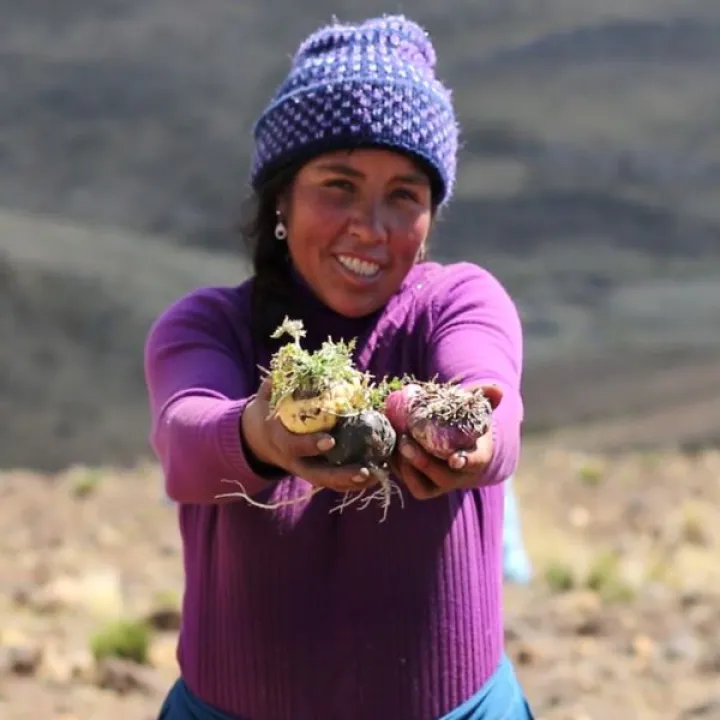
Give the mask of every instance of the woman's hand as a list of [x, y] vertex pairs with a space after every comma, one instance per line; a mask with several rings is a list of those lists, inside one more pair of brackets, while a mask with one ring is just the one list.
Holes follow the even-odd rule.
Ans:
[[[405, 484], [413, 497], [420, 500], [431, 499], [454, 490], [472, 488], [477, 486], [482, 475], [488, 466], [493, 456], [493, 434], [491, 430], [477, 440], [475, 450], [455, 452], [446, 462], [428, 453], [421, 445], [405, 433], [399, 438], [397, 451], [393, 460], [393, 471]], [[502, 400], [502, 391], [496, 386], [482, 387], [494, 410]]]
[[241, 429], [245, 442], [255, 457], [262, 463], [280, 468], [289, 474], [301, 477], [315, 487], [322, 487], [342, 492], [365, 489], [375, 484], [377, 480], [368, 469], [361, 466], [350, 466], [336, 467], [325, 463], [319, 456], [331, 449], [336, 443], [330, 434], [316, 433], [304, 435], [289, 432], [278, 419], [272, 416], [269, 404], [271, 389], [269, 380], [265, 380], [254, 398], [247, 405], [241, 418]]

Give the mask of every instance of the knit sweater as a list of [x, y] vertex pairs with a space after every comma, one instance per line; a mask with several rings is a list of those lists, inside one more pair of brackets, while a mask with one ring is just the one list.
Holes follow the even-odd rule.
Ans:
[[301, 477], [266, 479], [255, 474], [240, 437], [240, 417], [260, 382], [257, 366], [268, 367], [269, 351], [253, 345], [249, 326], [252, 279], [235, 288], [198, 289], [174, 303], [155, 321], [147, 340], [145, 364], [152, 414], [151, 442], [164, 470], [167, 494], [178, 503], [186, 582], [178, 656], [182, 675], [190, 689], [207, 703], [243, 720], [382, 720], [434, 720], [463, 702], [480, 688], [497, 667], [503, 652], [501, 559], [504, 480], [515, 471], [520, 446], [522, 338], [517, 309], [499, 282], [488, 272], [467, 262], [451, 265], [417, 264], [385, 307], [367, 318], [349, 319], [332, 312], [299, 280], [294, 288], [293, 317], [302, 319], [309, 334], [303, 344], [313, 350], [326, 338], [357, 338], [356, 364], [377, 377], [411, 374], [419, 378], [460, 378], [463, 383], [497, 383], [505, 393], [493, 419], [494, 456], [476, 489], [451, 492], [431, 500], [417, 501], [403, 489], [404, 507], [395, 501], [383, 523], [380, 506], [329, 513], [341, 496], [327, 490], [297, 504], [272, 510], [259, 509], [240, 499], [217, 500], [217, 495], [237, 489], [223, 481], [239, 481], [247, 493], [265, 504], [304, 496], [311, 487]]

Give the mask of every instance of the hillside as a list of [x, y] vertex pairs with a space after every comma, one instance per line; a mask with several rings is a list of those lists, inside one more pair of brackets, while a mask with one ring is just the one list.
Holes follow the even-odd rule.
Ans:
[[61, 468], [73, 463], [132, 463], [147, 451], [147, 409], [142, 368], [143, 340], [154, 315], [179, 294], [208, 281], [230, 283], [247, 271], [240, 258], [179, 247], [160, 239], [134, 236], [101, 228], [75, 226], [0, 213], [0, 300], [5, 308], [0, 320], [0, 417], [4, 419], [0, 453], [3, 467], [33, 467], [46, 470]]
[[[236, 283], [248, 273], [241, 256], [175, 245], [167, 239], [0, 212], [0, 299], [5, 310], [0, 321], [0, 417], [5, 418], [0, 448], [3, 466], [58, 470], [72, 464], [132, 464], [147, 453], [147, 405], [142, 369], [142, 344], [153, 317], [179, 294], [201, 285]], [[496, 270], [516, 296], [526, 323], [529, 361], [525, 381], [528, 432], [557, 430], [565, 441], [593, 450], [702, 444], [719, 438], [720, 399], [715, 380], [720, 352], [720, 313], [716, 313], [712, 280], [695, 278], [706, 270], [678, 261], [651, 277], [640, 260], [633, 266], [628, 255], [605, 253], [609, 275], [613, 264], [623, 269], [615, 289], [608, 288], [603, 302], [571, 304], [563, 295], [563, 277], [574, 283], [585, 267], [579, 257], [574, 271], [565, 252], [542, 273], [533, 273], [526, 263], [497, 254]], [[552, 333], [542, 326], [543, 318], [554, 323]], [[671, 311], [676, 321], [666, 322]]]
[[[606, 243], [650, 253], [688, 257], [718, 253], [720, 153], [717, 69], [720, 61], [720, 7], [711, 0], [542, 0], [538, 1], [456, 0], [443, 5], [417, 0], [411, 14], [430, 29], [437, 46], [441, 75], [453, 86], [465, 141], [459, 196], [442, 241], [444, 254], [479, 255], [494, 249], [523, 254], [541, 250], [548, 241], [587, 246]], [[334, 14], [353, 19], [399, 7], [376, 0], [347, 0], [339, 5], [315, 0], [292, 18], [288, 0], [249, 4], [226, 0], [158, 0], [150, 4], [135, 0], [71, 0], [59, 11], [51, 0], [22, 4], [3, 0], [0, 65], [3, 99], [0, 121], [0, 205], [17, 210], [46, 213], [229, 249], [234, 241], [226, 230], [244, 191], [251, 124], [286, 69], [289, 57], [304, 34]]]

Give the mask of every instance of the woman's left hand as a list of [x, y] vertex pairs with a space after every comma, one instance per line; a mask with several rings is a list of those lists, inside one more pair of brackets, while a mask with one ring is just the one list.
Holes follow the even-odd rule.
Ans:
[[[398, 451], [393, 459], [392, 468], [396, 475], [405, 483], [411, 495], [420, 500], [431, 499], [454, 490], [477, 487], [479, 478], [485, 471], [493, 456], [493, 432], [489, 431], [477, 440], [475, 450], [456, 452], [446, 462], [428, 453], [423, 447], [407, 434], [400, 436], [398, 444]], [[486, 388], [494, 410], [498, 406], [503, 394], [496, 387]]]

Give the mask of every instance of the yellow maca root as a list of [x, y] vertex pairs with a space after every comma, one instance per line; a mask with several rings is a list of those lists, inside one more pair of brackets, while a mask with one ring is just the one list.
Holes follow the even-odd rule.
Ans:
[[358, 383], [342, 382], [316, 396], [305, 398], [295, 398], [291, 396], [286, 396], [279, 401], [275, 409], [275, 414], [288, 431], [298, 434], [307, 434], [319, 432], [329, 432], [335, 427], [340, 417], [356, 413], [363, 403], [362, 386]]

